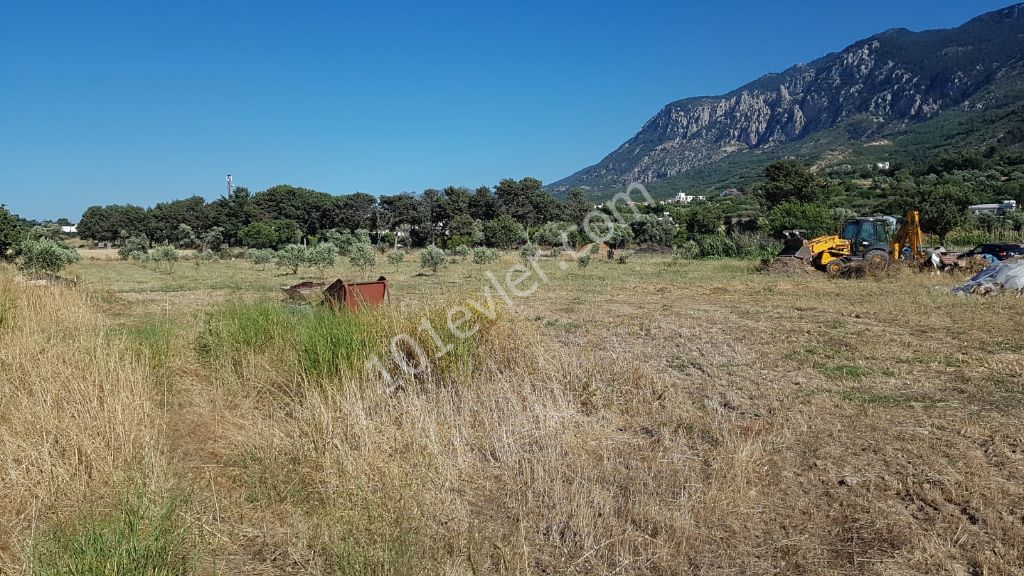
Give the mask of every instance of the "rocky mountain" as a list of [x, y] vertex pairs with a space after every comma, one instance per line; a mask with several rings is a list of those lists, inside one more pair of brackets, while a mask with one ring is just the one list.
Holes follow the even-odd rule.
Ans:
[[1009, 75], [1019, 75], [1024, 67], [1024, 3], [980, 16], [955, 29], [914, 32], [904, 29], [890, 30], [854, 44], [844, 50], [776, 74], [767, 75], [724, 96], [688, 98], [667, 105], [632, 138], [600, 162], [550, 186], [557, 191], [580, 185], [598, 192], [633, 182], [653, 183], [679, 179], [696, 168], [707, 167], [739, 154], [766, 151], [800, 141], [854, 119], [875, 126], [848, 134], [851, 141], [933, 121], [949, 111], [982, 110], [986, 102], [971, 99]]

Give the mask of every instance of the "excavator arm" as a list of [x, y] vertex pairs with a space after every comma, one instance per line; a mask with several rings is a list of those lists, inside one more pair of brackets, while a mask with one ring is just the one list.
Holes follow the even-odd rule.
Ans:
[[899, 260], [902, 255], [902, 251], [907, 247], [914, 259], [918, 259], [923, 258], [924, 254], [922, 250], [923, 240], [923, 232], [921, 226], [920, 211], [908, 211], [904, 224], [897, 230], [892, 239], [890, 246], [890, 255], [893, 260]]

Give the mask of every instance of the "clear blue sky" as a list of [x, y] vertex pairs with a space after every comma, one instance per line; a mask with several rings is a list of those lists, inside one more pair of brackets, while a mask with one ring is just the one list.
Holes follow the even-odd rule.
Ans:
[[1010, 0], [731, 1], [536, 2], [437, 1], [424, 3], [296, 1], [159, 1], [53, 2], [5, 2], [0, 13], [0, 202], [27, 218], [77, 218], [88, 205], [131, 202], [142, 205], [199, 194], [212, 199], [222, 193], [225, 173], [254, 191], [285, 182], [338, 194], [360, 191], [383, 195], [451, 184], [475, 186], [528, 175], [552, 182], [596, 161], [630, 137], [666, 103], [683, 97], [723, 93], [759, 76], [841, 49], [859, 39], [895, 26], [919, 29], [955, 26], [983, 12], [1011, 4]]

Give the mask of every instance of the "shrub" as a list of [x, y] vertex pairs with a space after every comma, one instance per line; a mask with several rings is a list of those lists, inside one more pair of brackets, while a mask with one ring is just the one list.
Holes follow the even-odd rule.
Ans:
[[162, 269], [164, 272], [169, 273], [173, 271], [174, 266], [179, 259], [179, 255], [176, 249], [170, 245], [162, 245], [153, 249], [149, 254], [150, 260], [156, 264], [158, 268]]
[[464, 244], [460, 244], [452, 249], [452, 254], [457, 257], [464, 258], [468, 256], [472, 253], [472, 249], [468, 246]]
[[208, 250], [201, 250], [194, 255], [192, 259], [194, 266], [198, 268], [203, 262], [208, 263], [218, 261], [219, 257], [218, 253]]
[[499, 255], [498, 251], [491, 248], [481, 247], [473, 250], [473, 262], [480, 265], [492, 263], [498, 259]]
[[365, 272], [369, 268], [376, 265], [376, 258], [375, 251], [371, 244], [362, 242], [357, 242], [350, 247], [348, 257], [351, 264], [359, 268], [361, 272]]
[[694, 259], [700, 257], [700, 246], [692, 240], [685, 240], [678, 245], [674, 250], [673, 255], [673, 260]]
[[719, 234], [697, 236], [695, 241], [699, 248], [699, 254], [700, 258], [710, 259], [719, 258], [727, 258], [736, 256], [736, 247], [726, 236]]
[[764, 223], [764, 230], [775, 237], [781, 237], [784, 230], [805, 230], [809, 238], [835, 233], [835, 229], [832, 215], [828, 209], [816, 204], [809, 204], [798, 202], [786, 202], [774, 207], [768, 214]]
[[389, 264], [393, 265], [397, 270], [400, 265], [405, 259], [405, 253], [400, 250], [393, 250], [388, 252], [386, 258]]
[[582, 270], [587, 268], [590, 264], [592, 260], [592, 255], [590, 253], [578, 256], [577, 262], [578, 268]]
[[246, 259], [255, 266], [258, 266], [261, 270], [265, 269], [266, 265], [271, 263], [274, 259], [275, 255], [274, 251], [270, 249], [253, 249], [246, 252]]
[[628, 253], [620, 253], [616, 259], [617, 264], [623, 265], [628, 263], [631, 255]]
[[421, 267], [432, 270], [435, 274], [440, 269], [447, 265], [447, 259], [443, 251], [434, 245], [430, 245], [420, 252], [420, 259]]
[[576, 225], [570, 223], [557, 221], [555, 222], [549, 222], [540, 227], [533, 235], [533, 241], [540, 245], [551, 247], [559, 247], [568, 246], [572, 235], [577, 229]]
[[484, 223], [483, 228], [484, 241], [488, 246], [506, 249], [514, 248], [528, 241], [528, 236], [525, 230], [521, 224], [508, 215], [503, 215], [498, 218]]
[[536, 259], [539, 253], [539, 248], [536, 244], [528, 243], [521, 246], [519, 253], [521, 258], [525, 264], [529, 264], [532, 260]]
[[125, 260], [139, 258], [131, 258], [135, 254], [140, 253], [144, 254], [148, 252], [149, 246], [149, 239], [144, 235], [128, 237], [118, 251], [118, 255]]
[[298, 274], [299, 269], [307, 262], [307, 247], [297, 244], [289, 244], [277, 252], [275, 256], [275, 264], [279, 267], [291, 271], [291, 274]]
[[959, 229], [949, 233], [946, 237], [946, 243], [950, 246], [962, 248], [972, 248], [977, 245], [987, 243], [992, 241], [992, 235], [979, 230], [969, 230]]
[[26, 272], [35, 273], [43, 272], [57, 274], [66, 267], [81, 260], [78, 252], [64, 244], [50, 239], [42, 239], [38, 240], [26, 240], [22, 242], [18, 262], [18, 267]]
[[8, 257], [8, 252], [19, 246], [24, 236], [22, 228], [18, 218], [6, 209], [4, 205], [0, 203], [0, 260]]
[[338, 256], [338, 249], [334, 244], [328, 243], [321, 243], [314, 247], [306, 250], [306, 261], [307, 265], [316, 268], [319, 272], [322, 277], [325, 271], [336, 264]]
[[761, 234], [751, 233], [738, 233], [730, 236], [729, 239], [735, 247], [736, 255], [744, 259], [761, 260], [774, 257], [782, 250], [782, 242]]

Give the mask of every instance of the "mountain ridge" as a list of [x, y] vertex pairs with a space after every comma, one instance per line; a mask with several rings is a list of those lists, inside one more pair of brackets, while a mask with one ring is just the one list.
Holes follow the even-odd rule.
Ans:
[[710, 166], [732, 156], [787, 145], [833, 128], [852, 118], [866, 116], [889, 130], [930, 122], [946, 111], [972, 107], [971, 98], [1007, 74], [1018, 74], [1024, 51], [1024, 2], [972, 18], [957, 28], [913, 32], [904, 28], [891, 29], [852, 43], [841, 51], [829, 53], [807, 64], [797, 64], [780, 72], [766, 74], [724, 95], [691, 97], [671, 102], [645, 123], [639, 132], [599, 162], [549, 186], [556, 191], [579, 185], [598, 191], [637, 182], [651, 184], [680, 178], [693, 169]]

